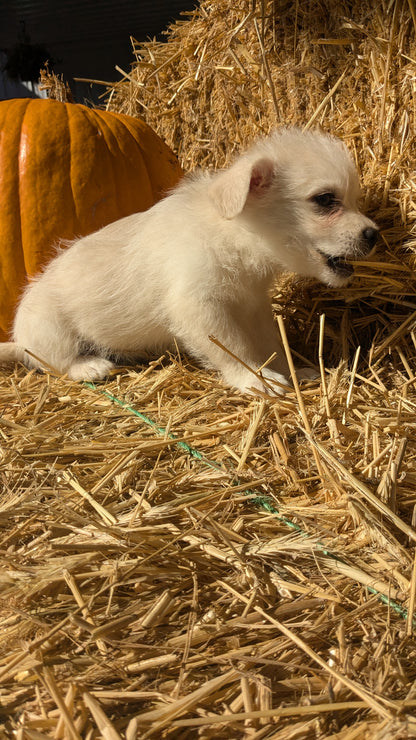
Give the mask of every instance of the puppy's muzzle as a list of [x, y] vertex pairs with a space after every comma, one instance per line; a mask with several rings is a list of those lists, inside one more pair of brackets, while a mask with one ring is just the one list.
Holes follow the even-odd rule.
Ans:
[[349, 260], [353, 258], [357, 259], [368, 256], [374, 248], [378, 235], [378, 228], [371, 226], [366, 226], [361, 232], [355, 244], [354, 252], [341, 256], [329, 256], [321, 253], [325, 260], [327, 265], [333, 274], [344, 281], [348, 281], [353, 273], [353, 267]]

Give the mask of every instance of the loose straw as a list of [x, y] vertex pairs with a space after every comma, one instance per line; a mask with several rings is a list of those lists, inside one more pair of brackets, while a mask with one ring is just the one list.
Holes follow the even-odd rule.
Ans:
[[318, 352], [318, 356], [321, 380], [321, 385], [327, 419], [329, 419], [331, 415], [329, 404], [328, 394], [325, 373], [325, 367], [323, 355], [324, 335], [325, 318], [325, 314], [321, 314], [320, 319], [319, 345]]
[[[327, 557], [339, 563], [344, 572], [350, 577], [366, 586], [367, 590], [374, 594], [403, 618], [409, 619], [407, 610], [386, 595], [386, 591], [383, 586], [381, 591], [377, 590], [377, 585], [382, 585], [357, 568], [352, 568], [339, 557], [330, 551], [322, 544], [318, 542], [315, 546], [318, 551]], [[343, 473], [349, 483], [365, 495], [387, 515], [410, 537], [416, 540], [416, 532], [405, 524], [375, 497], [370, 490], [353, 476], [320, 445], [316, 442], [306, 430], [302, 430], [309, 440], [312, 446], [319, 448], [320, 454], [326, 458], [339, 473]], [[232, 492], [243, 491], [245, 496], [249, 496], [252, 503], [261, 507], [287, 526], [306, 537], [308, 536], [299, 524], [283, 516], [264, 494], [249, 489], [234, 478]], [[140, 419], [160, 435], [165, 436], [167, 431], [159, 426], [147, 416], [138, 411], [133, 407], [105, 390], [99, 389], [91, 383], [84, 383], [87, 387], [102, 394]], [[217, 462], [204, 457], [198, 450], [176, 439], [173, 434], [169, 432], [169, 437], [176, 443], [179, 448], [185, 448], [189, 455], [211, 468], [218, 470], [220, 466]], [[288, 358], [294, 370], [293, 361], [288, 347]], [[287, 338], [282, 321], [283, 329], [282, 341]], [[176, 539], [183, 539], [185, 535], [181, 534]], [[297, 385], [296, 372], [294, 376]], [[159, 553], [163, 552], [163, 547]]]
[[310, 118], [302, 130], [307, 131], [312, 125], [323, 109], [329, 101], [331, 99], [343, 80], [350, 68], [347, 66], [341, 75], [328, 93], [317, 107], [313, 114]]
[[406, 633], [408, 637], [412, 637], [414, 626], [413, 618], [414, 620], [414, 613], [416, 598], [416, 548], [415, 550], [414, 561], [412, 573], [410, 594], [406, 626]]
[[[297, 399], [303, 423], [310, 438], [312, 433], [299, 385], [293, 360], [282, 316], [278, 315], [277, 319], [283, 345], [289, 367], [290, 373]], [[324, 472], [321, 460], [317, 450], [314, 446], [313, 452], [319, 475], [324, 480]]]
[[408, 525], [378, 498], [372, 492], [369, 488], [351, 473], [322, 445], [312, 438], [310, 434], [305, 429], [305, 433], [309, 440], [317, 449], [324, 458], [337, 472], [347, 482], [382, 514], [392, 521], [393, 524], [407, 536], [414, 541], [416, 541], [416, 531]]
[[[367, 705], [370, 708], [385, 719], [390, 720], [393, 718], [391, 713], [385, 706], [395, 709], [394, 703], [382, 697], [378, 702], [374, 695], [336, 669], [328, 663], [301, 638], [297, 635], [285, 625], [270, 615], [257, 605], [253, 605], [254, 610], [258, 612], [265, 620], [272, 624], [321, 667], [363, 700]], [[227, 590], [243, 602], [247, 604], [250, 600], [227, 583], [221, 580], [220, 584]]]

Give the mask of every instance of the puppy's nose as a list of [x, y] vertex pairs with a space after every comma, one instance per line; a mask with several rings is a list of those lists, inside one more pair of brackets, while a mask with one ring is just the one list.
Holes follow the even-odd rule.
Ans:
[[378, 229], [371, 227], [366, 227], [362, 232], [362, 236], [365, 241], [369, 251], [371, 251], [375, 244], [378, 236]]

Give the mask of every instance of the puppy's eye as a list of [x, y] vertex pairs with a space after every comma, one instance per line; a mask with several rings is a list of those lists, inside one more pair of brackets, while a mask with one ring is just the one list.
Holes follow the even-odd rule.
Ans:
[[325, 192], [312, 196], [311, 201], [315, 204], [321, 209], [327, 211], [335, 209], [338, 205], [338, 201], [334, 192]]

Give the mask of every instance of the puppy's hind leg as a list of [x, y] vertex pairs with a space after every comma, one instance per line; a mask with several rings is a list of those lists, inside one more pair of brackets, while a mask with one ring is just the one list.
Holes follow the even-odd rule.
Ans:
[[104, 378], [115, 365], [100, 355], [82, 355], [82, 343], [72, 328], [61, 318], [51, 312], [44, 311], [40, 305], [33, 306], [24, 298], [17, 312], [13, 335], [15, 346], [19, 348], [23, 362], [29, 368], [39, 368], [66, 375], [73, 380], [96, 380]]
[[113, 362], [103, 357], [92, 355], [87, 355], [85, 356], [79, 356], [71, 365], [67, 370], [67, 374], [70, 379], [78, 381], [84, 380], [89, 381], [99, 380], [105, 378], [115, 366]]

